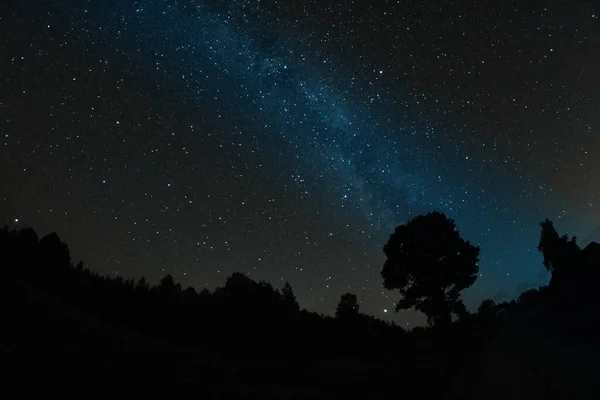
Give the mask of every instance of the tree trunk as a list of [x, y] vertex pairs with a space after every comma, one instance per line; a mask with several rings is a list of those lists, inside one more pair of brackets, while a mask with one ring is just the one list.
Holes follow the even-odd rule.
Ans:
[[444, 291], [440, 289], [440, 292], [432, 298], [434, 303], [434, 307], [436, 314], [433, 319], [435, 326], [449, 326], [452, 322], [451, 313], [449, 309]]

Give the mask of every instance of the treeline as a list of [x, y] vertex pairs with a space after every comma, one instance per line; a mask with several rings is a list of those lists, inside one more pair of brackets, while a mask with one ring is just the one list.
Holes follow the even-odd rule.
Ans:
[[[408, 334], [398, 326], [360, 313], [357, 296], [349, 292], [341, 296], [334, 318], [300, 309], [291, 285], [287, 281], [280, 290], [265, 281], [257, 282], [240, 273], [231, 274], [223, 286], [211, 291], [205, 288], [198, 292], [192, 287], [184, 288], [170, 275], [164, 276], [158, 284], [150, 285], [143, 277], [138, 280], [100, 275], [84, 267], [83, 262], [73, 264], [68, 247], [54, 232], [40, 239], [34, 229], [11, 230], [5, 226], [0, 232], [0, 272], [28, 283], [37, 289], [135, 330], [186, 345], [201, 343], [223, 343], [220, 349], [242, 354], [250, 354], [258, 349], [278, 353], [284, 344], [286, 349], [304, 356], [313, 354], [348, 355], [403, 351], [407, 344], [400, 339]], [[543, 221], [538, 250], [544, 255], [544, 265], [552, 274], [550, 285], [527, 291], [514, 300], [498, 304], [491, 300], [484, 300], [475, 314], [468, 312], [460, 300], [460, 291], [475, 282], [479, 249], [461, 238], [452, 220], [440, 213], [434, 212], [416, 218], [397, 228], [384, 248], [387, 259], [382, 271], [385, 287], [391, 290], [398, 289], [402, 297], [396, 309], [413, 307], [427, 314], [431, 327], [413, 330], [411, 337], [432, 335], [441, 332], [470, 330], [471, 337], [486, 329], [485, 336], [508, 320], [529, 313], [534, 320], [549, 321], [554, 316], [577, 319], [596, 303], [594, 293], [599, 273], [600, 245], [579, 249], [575, 237], [559, 236], [550, 220]]]
[[[215, 290], [184, 288], [169, 274], [154, 286], [142, 278], [137, 280], [101, 275], [86, 268], [82, 261], [74, 265], [67, 245], [54, 233], [39, 238], [33, 229], [0, 229], [0, 300], [4, 307], [4, 318], [14, 339], [30, 319], [47, 320], [42, 324], [31, 324], [45, 329], [59, 323], [39, 309], [32, 315], [28, 295], [36, 291], [42, 294], [40, 298], [70, 305], [109, 324], [126, 329], [143, 337], [162, 340], [183, 350], [195, 348], [222, 356], [254, 362], [265, 359], [284, 360], [298, 366], [320, 360], [361, 360], [355, 364], [336, 363], [337, 371], [315, 372], [321, 379], [333, 372], [338, 380], [346, 382], [350, 374], [356, 387], [377, 385], [383, 392], [395, 391], [398, 377], [420, 389], [421, 394], [432, 395], [450, 392], [462, 394], [471, 393], [485, 369], [487, 350], [501, 337], [513, 337], [515, 330], [581, 343], [586, 340], [594, 340], [600, 332], [595, 315], [595, 288], [599, 273], [600, 249], [576, 247], [576, 239], [557, 235], [551, 223], [543, 222], [540, 244], [546, 266], [553, 277], [550, 285], [524, 292], [516, 299], [498, 304], [491, 300], [484, 300], [474, 314], [463, 307], [457, 290], [473, 282], [474, 268], [464, 268], [464, 259], [451, 258], [456, 249], [472, 251], [468, 263], [476, 266], [476, 249], [460, 238], [451, 221], [438, 214], [430, 214], [396, 230], [386, 248], [387, 260], [383, 274], [389, 289], [398, 289], [405, 300], [398, 308], [407, 308], [413, 302], [429, 317], [430, 325], [406, 332], [397, 326], [360, 313], [357, 296], [351, 293], [342, 294], [334, 318], [301, 309], [289, 282], [279, 289], [266, 282], [257, 282], [240, 273], [233, 273], [223, 285]], [[53, 342], [66, 329], [78, 330], [87, 323], [79, 324], [76, 315], [69, 327], [55, 330], [39, 348], [51, 351]], [[441, 280], [433, 273], [437, 268], [408, 268], [409, 264], [425, 265], [423, 260], [434, 260], [439, 268], [457, 272]], [[123, 335], [119, 329], [105, 329], [103, 334], [89, 336], [85, 342], [92, 348], [107, 335]], [[114, 344], [101, 345], [97, 347], [116, 350]], [[116, 339], [126, 347], [133, 342]], [[288, 379], [282, 371], [278, 379]], [[25, 286], [33, 291], [16, 290]], [[0, 346], [5, 335], [0, 332]], [[76, 341], [72, 335], [65, 342]], [[26, 349], [30, 343], [21, 341]]]
[[257, 282], [240, 273], [231, 274], [223, 286], [211, 291], [204, 289], [198, 292], [192, 287], [184, 288], [168, 274], [156, 285], [151, 285], [143, 278], [136, 280], [101, 275], [86, 268], [82, 261], [76, 264], [72, 262], [68, 246], [55, 233], [39, 238], [33, 229], [10, 230], [6, 227], [0, 231], [0, 267], [5, 283], [13, 279], [19, 279], [46, 293], [101, 317], [140, 332], [187, 346], [202, 345], [219, 351], [254, 357], [300, 357], [379, 354], [390, 349], [390, 345], [406, 332], [394, 325], [360, 313], [343, 314], [335, 318], [300, 309], [290, 284], [286, 282], [282, 289], [277, 289], [267, 282]]
[[[333, 318], [301, 309], [288, 282], [280, 290], [267, 282], [257, 282], [240, 273], [234, 273], [216, 290], [184, 288], [168, 274], [155, 286], [144, 280], [100, 275], [71, 260], [69, 248], [55, 233], [39, 238], [34, 229], [0, 229], [0, 298], [4, 325], [0, 333], [0, 349], [31, 349], [33, 342], [38, 351], [69, 349], [98, 349], [104, 354], [137, 348], [163, 349], [163, 356], [132, 368], [141, 377], [171, 373], [175, 382], [180, 374], [170, 364], [178, 361], [181, 369], [199, 382], [220, 381], [223, 388], [232, 389], [228, 379], [218, 376], [246, 376], [240, 393], [272, 377], [283, 392], [299, 386], [328, 387], [332, 394], [344, 386], [346, 395], [365, 393], [396, 394], [401, 386], [405, 395], [448, 398], [470, 398], [475, 393], [488, 393], [495, 381], [488, 368], [498, 362], [510, 362], [504, 366], [535, 387], [541, 376], [557, 378], [558, 366], [570, 359], [558, 357], [542, 376], [543, 361], [525, 366], [523, 359], [543, 356], [544, 361], [574, 345], [594, 347], [600, 332], [596, 310], [598, 302], [596, 288], [600, 275], [600, 244], [593, 243], [580, 250], [575, 238], [558, 234], [549, 220], [542, 222], [539, 249], [552, 278], [549, 285], [527, 291], [514, 300], [498, 303], [485, 299], [474, 314], [463, 306], [459, 292], [476, 281], [479, 249], [461, 237], [452, 220], [437, 212], [415, 218], [395, 230], [384, 249], [387, 258], [382, 271], [385, 288], [398, 291], [397, 309], [418, 309], [428, 317], [429, 325], [406, 332], [399, 327], [360, 313], [356, 294], [343, 293]], [[99, 376], [108, 376], [115, 368], [130, 377], [129, 368], [112, 356], [103, 356], [103, 363], [87, 362], [88, 367], [99, 369]], [[574, 366], [561, 372], [567, 382], [579, 382], [582, 372]], [[194, 362], [199, 358], [210, 360], [200, 375]], [[513, 361], [503, 361], [508, 350]], [[209, 366], [221, 359], [220, 367]], [[235, 362], [248, 364], [245, 369]], [[69, 323], [59, 321], [67, 316]], [[39, 307], [46, 301], [52, 305]]]

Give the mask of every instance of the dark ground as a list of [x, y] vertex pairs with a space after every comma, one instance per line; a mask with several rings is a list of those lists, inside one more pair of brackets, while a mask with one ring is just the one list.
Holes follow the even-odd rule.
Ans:
[[[419, 357], [409, 356], [405, 359], [384, 354], [369, 357], [350, 357], [286, 359], [286, 348], [282, 346], [280, 358], [252, 359], [221, 351], [217, 344], [206, 343], [196, 346], [183, 346], [134, 331], [85, 311], [50, 294], [41, 292], [19, 278], [4, 276], [0, 293], [0, 310], [3, 320], [0, 338], [6, 382], [30, 384], [47, 381], [54, 383], [66, 382], [70, 385], [102, 383], [103, 387], [126, 385], [170, 385], [193, 386], [206, 398], [338, 398], [343, 396], [378, 399], [418, 395], [435, 389], [441, 398], [509, 399], [596, 399], [600, 393], [599, 367], [600, 347], [595, 336], [577, 340], [539, 327], [540, 311], [536, 308], [504, 322], [494, 333], [482, 341], [482, 346], [466, 350], [461, 357], [445, 357], [427, 335], [413, 336], [411, 346]], [[454, 374], [447, 384], [428, 372], [440, 368]], [[227, 340], [244, 340], [243, 332], [223, 332]], [[407, 374], [406, 365], [421, 374]]]

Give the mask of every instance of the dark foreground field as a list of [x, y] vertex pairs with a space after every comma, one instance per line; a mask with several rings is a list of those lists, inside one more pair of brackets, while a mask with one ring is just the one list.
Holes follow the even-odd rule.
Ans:
[[[596, 340], [572, 341], [558, 336], [544, 335], [530, 327], [534, 316], [524, 315], [515, 320], [500, 333], [488, 339], [483, 347], [439, 368], [450, 370], [453, 376], [449, 382], [432, 372], [427, 362], [436, 357], [428, 353], [433, 346], [425, 339], [413, 338], [422, 351], [417, 358], [390, 358], [383, 354], [370, 357], [302, 358], [285, 359], [286, 349], [281, 348], [281, 357], [261, 359], [235, 356], [207, 343], [197, 346], [183, 346], [136, 332], [105, 320], [36, 289], [17, 279], [4, 279], [1, 294], [3, 327], [0, 336], [7, 374], [16, 382], [61, 382], [66, 379], [73, 385], [96, 382], [107, 386], [127, 384], [190, 385], [196, 387], [205, 398], [326, 398], [346, 396], [368, 398], [394, 398], [435, 392], [443, 398], [528, 399], [597, 398], [600, 386], [597, 362], [600, 358], [600, 348]], [[243, 334], [224, 333], [234, 340], [243, 340]], [[414, 373], [406, 374], [406, 365], [410, 365]]]

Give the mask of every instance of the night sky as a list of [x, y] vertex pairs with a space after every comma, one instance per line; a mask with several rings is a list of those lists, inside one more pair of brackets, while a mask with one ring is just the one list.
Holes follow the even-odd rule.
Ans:
[[157, 280], [168, 272], [185, 286], [215, 288], [236, 270], [281, 287], [286, 279], [292, 284], [302, 307], [331, 314], [343, 292], [357, 293], [363, 312], [411, 325], [423, 321], [416, 313], [392, 313], [398, 295], [381, 288], [382, 249], [394, 227], [421, 213], [438, 210], [454, 218], [463, 237], [481, 246], [480, 277], [464, 297], [471, 310], [484, 298], [507, 299], [548, 279], [536, 249], [541, 219], [552, 218], [560, 232], [578, 235], [583, 245], [600, 223], [600, 77], [600, 6], [589, 1], [500, 1], [484, 7], [477, 1], [394, 1], [272, 0], [26, 1], [0, 4], [0, 222], [13, 227], [33, 226], [41, 235], [55, 230], [69, 244], [74, 259], [101, 273]]

